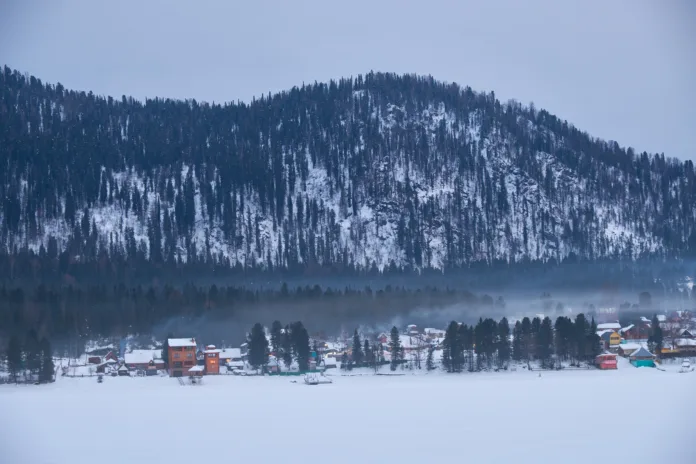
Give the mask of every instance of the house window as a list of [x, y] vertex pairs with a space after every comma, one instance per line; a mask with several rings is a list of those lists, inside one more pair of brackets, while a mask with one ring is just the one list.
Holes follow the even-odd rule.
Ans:
[[193, 362], [191, 361], [186, 361], [185, 363], [184, 361], [184, 366], [193, 366]]
[[193, 354], [189, 352], [189, 353], [186, 354], [186, 357], [187, 359], [191, 359], [193, 356]]
[[172, 367], [177, 368], [181, 368], [182, 366], [182, 362], [178, 361], [180, 362], [174, 362], [174, 366]]
[[176, 359], [180, 358], [180, 353], [175, 352], [174, 354], [174, 358]]

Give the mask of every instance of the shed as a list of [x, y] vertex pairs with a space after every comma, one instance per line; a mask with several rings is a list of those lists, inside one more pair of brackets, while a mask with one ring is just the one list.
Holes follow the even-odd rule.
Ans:
[[130, 372], [128, 368], [125, 364], [122, 364], [118, 369], [118, 376], [130, 376]]
[[599, 369], [607, 370], [610, 369], [617, 369], [617, 355], [610, 353], [604, 353], [599, 355], [595, 359], [595, 363]]
[[634, 351], [629, 357], [630, 362], [636, 367], [656, 367], [654, 362], [655, 356], [651, 353], [645, 348], [641, 346], [639, 349]]

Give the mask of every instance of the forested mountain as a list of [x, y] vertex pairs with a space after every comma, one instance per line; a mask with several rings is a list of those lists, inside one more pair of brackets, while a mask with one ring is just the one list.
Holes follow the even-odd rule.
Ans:
[[475, 263], [517, 262], [574, 259], [634, 259], [642, 256], [681, 257], [696, 252], [694, 201], [696, 190], [694, 164], [641, 153], [593, 138], [546, 111], [498, 101], [493, 93], [485, 94], [425, 77], [375, 73], [325, 84], [306, 85], [250, 102], [223, 105], [164, 99], [137, 101], [124, 96], [120, 99], [67, 90], [5, 67], [0, 74], [0, 206], [2, 273], [12, 275], [15, 256], [34, 257], [32, 267], [47, 262], [64, 272], [71, 263], [147, 263], [161, 267], [191, 265], [251, 269], [303, 269], [325, 266], [353, 269], [457, 269]]

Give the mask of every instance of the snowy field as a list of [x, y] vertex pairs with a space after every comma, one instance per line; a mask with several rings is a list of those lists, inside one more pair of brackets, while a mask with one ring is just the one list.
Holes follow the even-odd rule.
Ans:
[[0, 462], [33, 464], [212, 463], [245, 462], [270, 463], [421, 463], [428, 462], [537, 463], [626, 462], [635, 463], [696, 462], [696, 372], [682, 374], [648, 368], [636, 369], [623, 362], [617, 371], [579, 371], [532, 373], [526, 371], [451, 375], [437, 373], [392, 377], [371, 375], [344, 377], [333, 371], [333, 385], [306, 386], [297, 378], [220, 376], [204, 378], [204, 385], [180, 385], [176, 379], [161, 377], [140, 378], [108, 377], [99, 385], [95, 378], [59, 378], [56, 383], [44, 386], [0, 386]]

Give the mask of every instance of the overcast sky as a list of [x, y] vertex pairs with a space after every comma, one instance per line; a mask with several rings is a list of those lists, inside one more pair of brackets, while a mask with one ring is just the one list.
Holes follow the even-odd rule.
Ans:
[[663, 152], [668, 156], [696, 159], [696, 0], [528, 0], [428, 1], [357, 0], [343, 1], [129, 0], [0, 0], [0, 62], [49, 82], [61, 82], [65, 87], [119, 97], [124, 94], [140, 98], [158, 96], [214, 101], [249, 100], [253, 96], [285, 89], [304, 83], [375, 71], [424, 74], [495, 93], [502, 101], [511, 98], [546, 109], [589, 133], [642, 151]]

